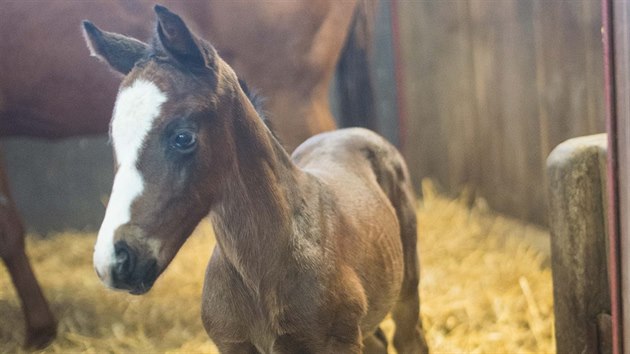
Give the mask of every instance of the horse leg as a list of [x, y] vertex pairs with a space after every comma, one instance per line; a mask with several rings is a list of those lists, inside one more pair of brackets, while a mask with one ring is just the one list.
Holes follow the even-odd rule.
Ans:
[[215, 344], [219, 350], [220, 353], [225, 354], [259, 354], [259, 352], [253, 344], [249, 342], [240, 342], [236, 343], [232, 342], [225, 342], [215, 341]]
[[387, 339], [384, 333], [380, 327], [377, 327], [376, 331], [371, 335], [364, 338], [363, 343], [364, 348], [363, 351], [364, 354], [387, 354], [387, 348], [388, 344]]
[[352, 354], [371, 353], [363, 350], [362, 337], [361, 330], [358, 324], [351, 324], [355, 320], [351, 319], [347, 322], [342, 320], [331, 325], [333, 328], [325, 329], [313, 328], [307, 333], [311, 336], [306, 337], [289, 334], [282, 335], [275, 340], [272, 349], [272, 353], [281, 354], [291, 354], [295, 353], [308, 354], [326, 354], [330, 353], [341, 354]]
[[345, 334], [343, 337], [339, 337], [331, 338], [328, 342], [325, 349], [321, 351], [315, 351], [318, 353], [328, 353], [351, 354], [359, 354], [363, 353], [363, 344], [362, 337], [360, 329], [357, 328], [358, 334], [355, 339], [347, 338]]
[[56, 336], [57, 324], [55, 318], [50, 310], [40, 287], [33, 273], [23, 248], [19, 250], [14, 250], [11, 258], [3, 258], [21, 300], [26, 322], [26, 334], [25, 347], [37, 349], [41, 349], [47, 346]]
[[395, 306], [392, 314], [396, 327], [394, 338], [394, 346], [399, 354], [415, 353], [420, 353], [425, 354], [429, 352], [423, 333], [422, 325], [419, 319], [419, 309], [418, 292], [416, 291], [414, 295], [413, 291], [403, 295]]
[[25, 347], [41, 349], [48, 345], [55, 338], [57, 326], [56, 321], [50, 310], [39, 285], [34, 275], [25, 252], [24, 229], [9, 193], [7, 180], [1, 164], [0, 167], [0, 255], [8, 270], [21, 301], [26, 323], [26, 336]]
[[406, 183], [401, 186], [400, 197], [395, 205], [400, 224], [404, 259], [404, 273], [401, 291], [399, 298], [392, 312], [392, 316], [396, 327], [393, 344], [399, 354], [428, 353], [428, 347], [425, 340], [419, 313], [420, 308], [419, 293], [419, 263], [417, 253], [417, 223], [413, 195], [410, 184]]
[[[332, 336], [325, 337], [307, 338], [288, 334], [278, 337], [273, 344], [272, 353], [281, 354], [291, 354], [295, 353], [308, 354], [326, 354], [330, 353], [349, 354], [373, 353], [362, 349], [360, 330], [357, 325], [356, 329], [351, 330], [348, 332], [343, 331]], [[316, 330], [312, 330], [313, 333], [319, 332]], [[377, 353], [387, 353], [382, 351]]]

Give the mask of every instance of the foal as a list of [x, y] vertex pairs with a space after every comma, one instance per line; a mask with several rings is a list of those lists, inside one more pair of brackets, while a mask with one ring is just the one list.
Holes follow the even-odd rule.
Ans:
[[84, 22], [85, 36], [92, 53], [125, 75], [114, 108], [110, 131], [118, 165], [111, 196], [95, 247], [94, 264], [97, 274], [107, 286], [139, 294], [147, 292], [201, 219], [209, 213], [218, 240], [207, 268], [202, 301], [202, 318], [206, 330], [222, 353], [386, 353], [387, 341], [378, 325], [391, 310], [396, 326], [394, 345], [400, 353], [427, 353], [419, 316], [418, 286], [419, 272], [416, 248], [416, 223], [413, 193], [405, 163], [395, 148], [374, 133], [361, 129], [349, 129], [318, 135], [303, 143], [290, 158], [262, 121], [231, 68], [220, 58], [212, 46], [191, 33], [181, 18], [162, 6], [156, 6], [157, 29], [150, 45], [122, 35], [101, 31], [89, 22]]

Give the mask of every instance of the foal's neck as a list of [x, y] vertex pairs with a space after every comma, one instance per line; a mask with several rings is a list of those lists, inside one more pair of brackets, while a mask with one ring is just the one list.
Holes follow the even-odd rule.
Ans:
[[258, 291], [264, 282], [268, 284], [271, 278], [277, 278], [277, 274], [271, 274], [285, 267], [292, 234], [292, 218], [294, 210], [301, 200], [298, 184], [302, 174], [292, 163], [289, 156], [260, 119], [247, 98], [243, 96], [238, 98], [235, 105], [234, 140], [236, 158], [232, 175], [227, 182], [223, 196], [211, 212], [211, 216], [220, 250], [228, 261], [241, 275], [246, 284]]

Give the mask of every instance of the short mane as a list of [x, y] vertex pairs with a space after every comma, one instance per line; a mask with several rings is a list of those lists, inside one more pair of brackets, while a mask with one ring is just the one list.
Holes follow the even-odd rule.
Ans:
[[267, 116], [267, 113], [264, 109], [264, 104], [266, 100], [257, 90], [251, 89], [244, 80], [239, 78], [238, 80], [241, 88], [244, 92], [254, 107], [257, 113], [276, 139], [280, 141], [275, 131], [272, 123]]

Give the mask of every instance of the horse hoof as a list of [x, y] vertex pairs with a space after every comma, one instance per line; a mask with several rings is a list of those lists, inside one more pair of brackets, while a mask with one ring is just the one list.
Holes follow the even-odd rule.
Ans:
[[29, 328], [27, 331], [26, 340], [24, 346], [25, 349], [29, 349], [34, 350], [42, 349], [46, 347], [55, 339], [57, 332], [57, 324], [55, 323], [49, 326], [37, 328]]

